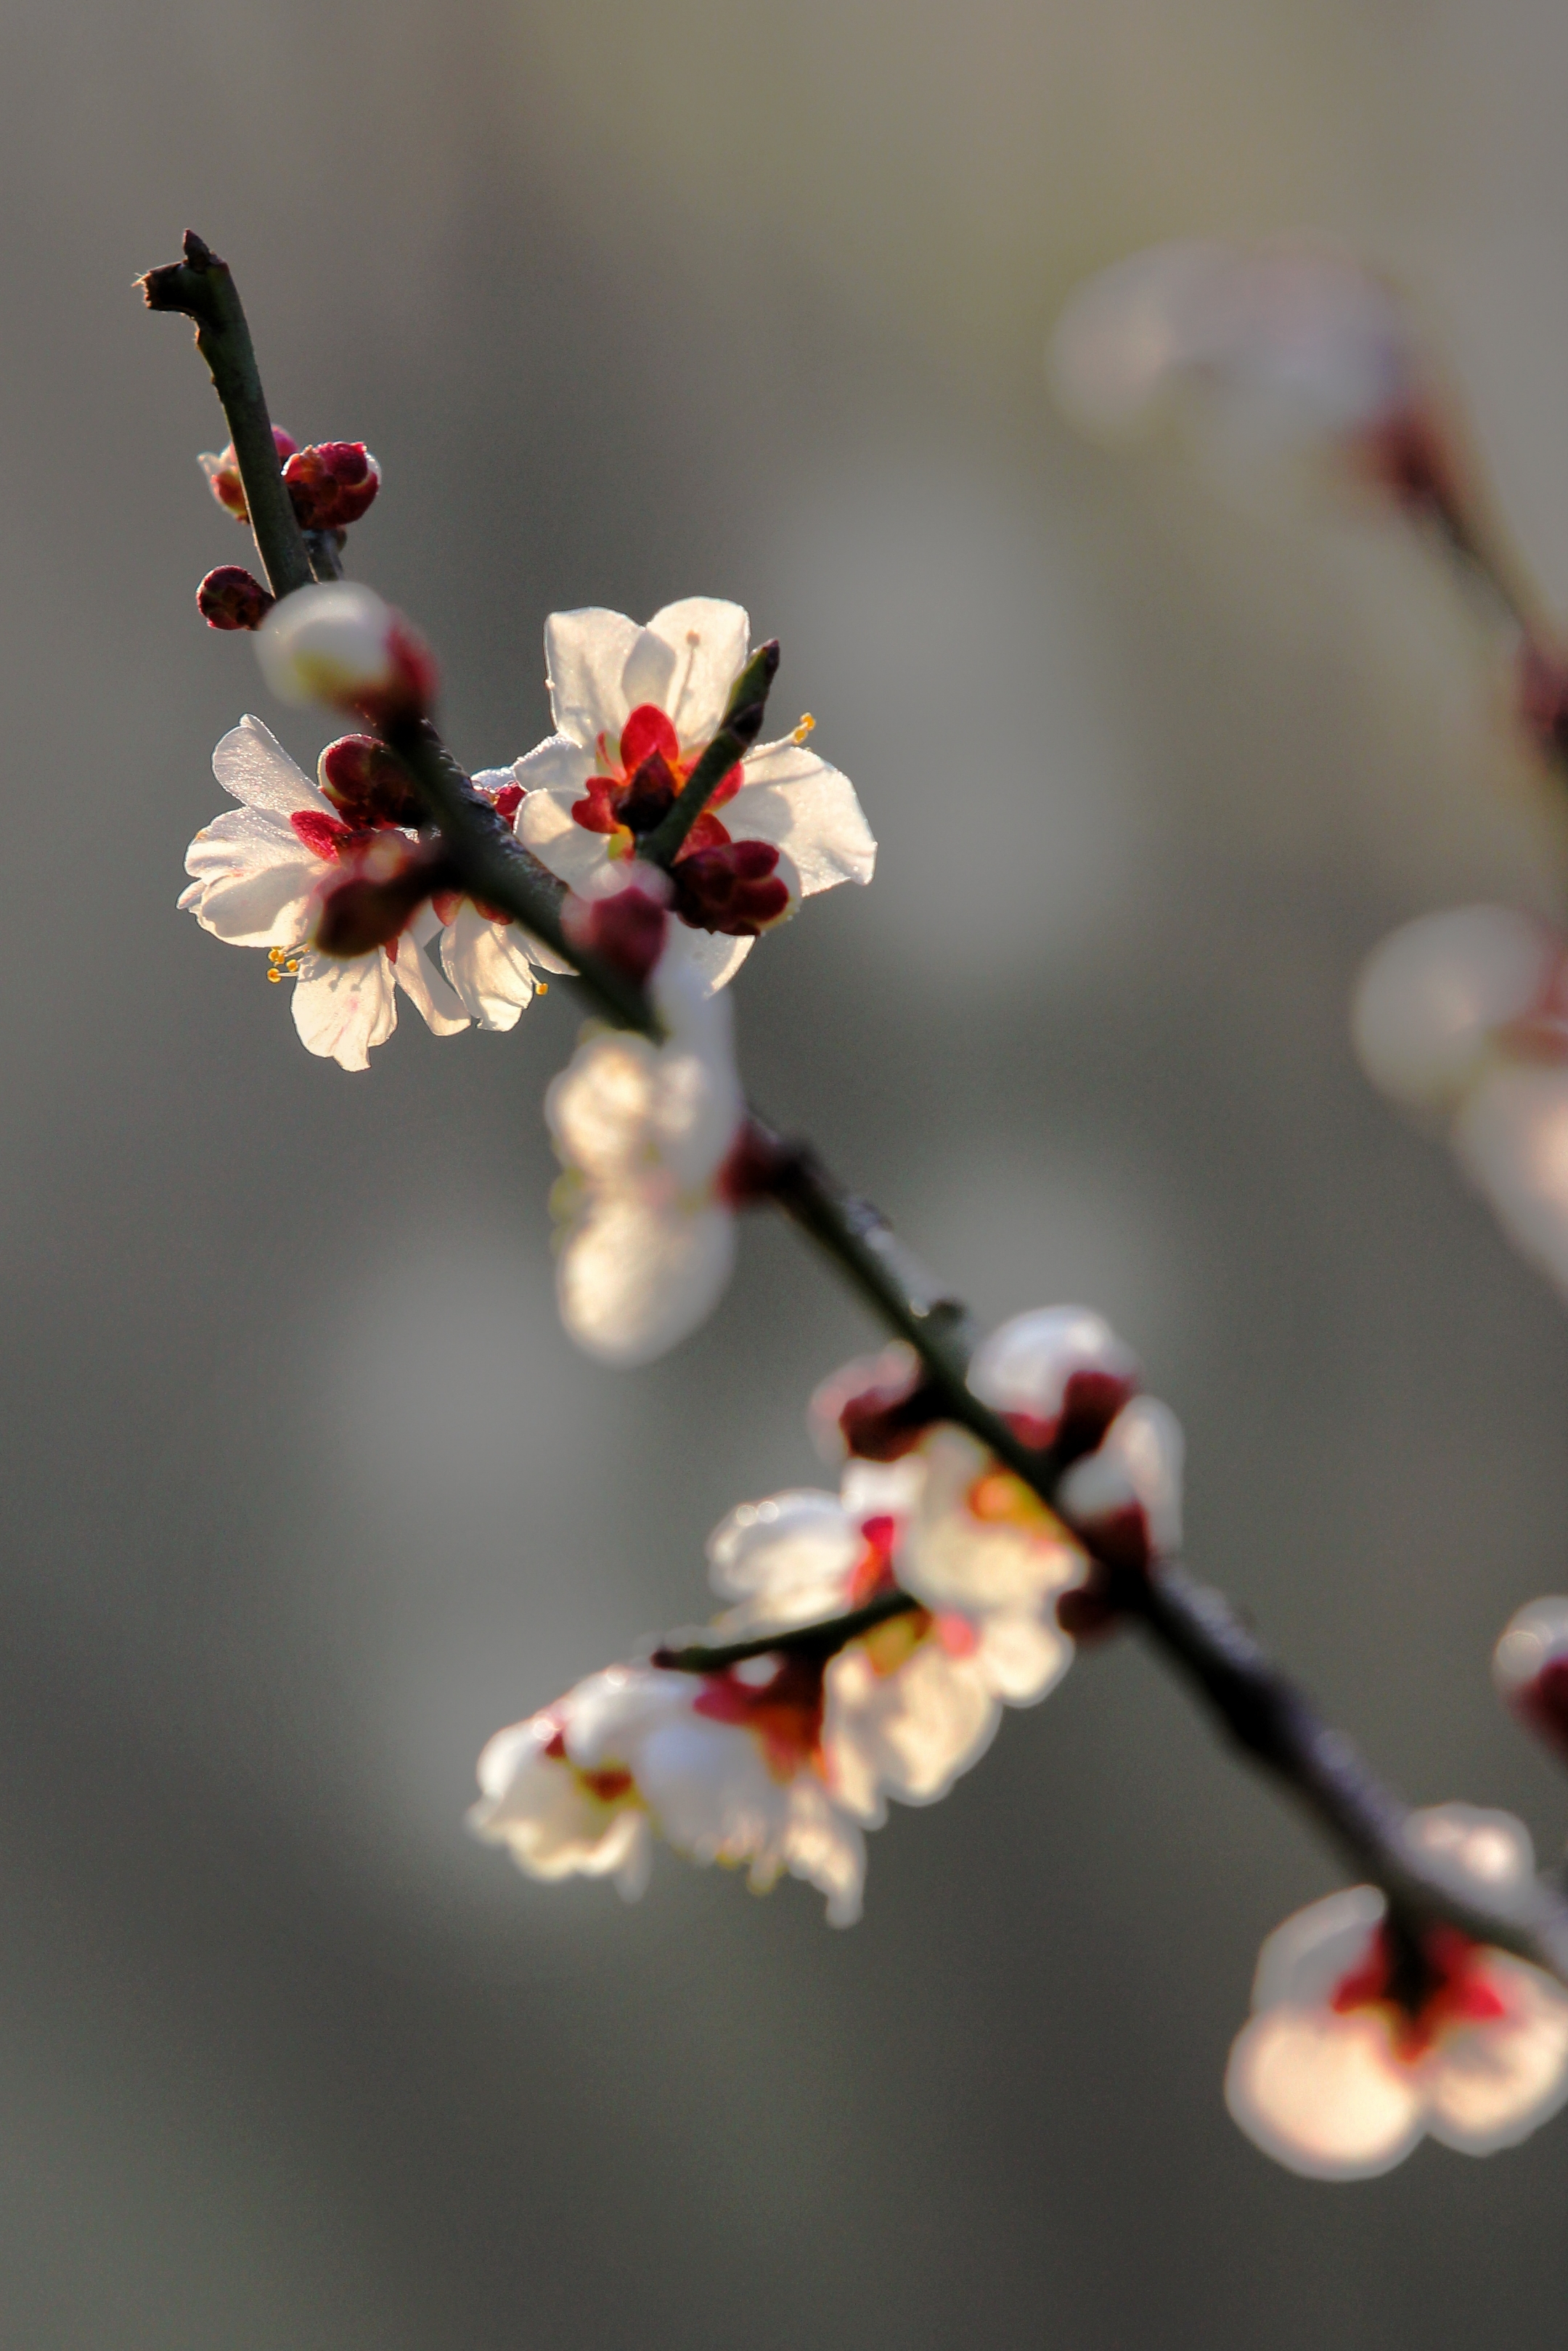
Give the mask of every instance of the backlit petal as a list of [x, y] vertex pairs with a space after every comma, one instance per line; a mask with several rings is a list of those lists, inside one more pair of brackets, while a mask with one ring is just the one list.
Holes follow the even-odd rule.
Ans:
[[1568, 1993], [1541, 1971], [1501, 1952], [1489, 1949], [1480, 1963], [1481, 1973], [1509, 2011], [1505, 2018], [1451, 2026], [1443, 2032], [1428, 2067], [1423, 2069], [1428, 2105], [1427, 2126], [1433, 2136], [1458, 2150], [1479, 2155], [1519, 2143], [1568, 2102]]
[[1336, 2016], [1319, 2010], [1275, 2006], [1255, 2016], [1235, 2041], [1226, 2074], [1225, 2097], [1233, 2117], [1255, 2144], [1287, 2168], [1309, 2178], [1347, 2179], [1372, 2178], [1396, 2168], [1423, 2136], [1421, 2100], [1407, 2070], [1392, 2058], [1388, 2034], [1371, 2016]]
[[699, 1326], [722, 1294], [733, 1267], [735, 1249], [734, 1217], [716, 1206], [692, 1213], [658, 1208], [632, 1196], [612, 1193], [591, 1203], [581, 1222], [568, 1235], [558, 1263], [558, 1296], [564, 1326], [581, 1347], [606, 1363], [626, 1367], [653, 1361]]
[[747, 660], [749, 640], [749, 619], [744, 609], [731, 602], [697, 597], [663, 607], [648, 624], [649, 632], [672, 649], [674, 664], [664, 692], [640, 698], [657, 701], [673, 720], [683, 752], [703, 749], [716, 731], [733, 685]]
[[799, 872], [802, 894], [813, 894], [846, 881], [865, 883], [873, 877], [877, 845], [849, 779], [810, 750], [787, 740], [750, 754], [744, 765], [742, 789], [720, 813], [731, 837], [768, 841], [787, 853]]
[[330, 804], [281, 747], [267, 727], [254, 716], [246, 716], [219, 741], [213, 756], [214, 775], [228, 792], [251, 807], [287, 815], [298, 810], [333, 815]]
[[382, 950], [350, 960], [329, 958], [312, 952], [305, 956], [293, 994], [293, 1016], [298, 1033], [308, 1050], [321, 1058], [334, 1058], [346, 1071], [367, 1069], [369, 1050], [390, 1037], [395, 1026], [396, 1014], [392, 969]]

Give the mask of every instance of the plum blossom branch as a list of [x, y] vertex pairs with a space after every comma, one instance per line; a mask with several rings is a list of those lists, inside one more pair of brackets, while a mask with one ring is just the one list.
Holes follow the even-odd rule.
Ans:
[[[968, 1384], [971, 1330], [965, 1308], [923, 1273], [876, 1210], [840, 1187], [809, 1147], [782, 1144], [755, 1119], [746, 1131], [749, 1198], [768, 1198], [819, 1245], [878, 1317], [915, 1352], [934, 1407], [929, 1416], [958, 1423], [1051, 1510], [1092, 1554], [1106, 1613], [1132, 1618], [1207, 1705], [1230, 1740], [1291, 1792], [1321, 1829], [1387, 1894], [1396, 1939], [1437, 1924], [1529, 1959], [1568, 1982], [1568, 1898], [1533, 1873], [1491, 1900], [1440, 1865], [1408, 1806], [1373, 1775], [1349, 1738], [1327, 1725], [1308, 1698], [1276, 1666], [1229, 1603], [1163, 1556], [1129, 1562], [1064, 1501], [1062, 1489], [1082, 1448], [1030, 1443]], [[478, 901], [503, 909], [551, 946], [614, 1024], [657, 1038], [664, 1028], [644, 989], [618, 967], [568, 938], [560, 919], [564, 893], [474, 786], [424, 717], [406, 712], [383, 719], [382, 730], [438, 831], [451, 869]], [[149, 307], [190, 315], [226, 414], [262, 559], [279, 598], [310, 583], [314, 569], [282, 480], [250, 337], [230, 272], [193, 233], [182, 261], [142, 280]], [[758, 736], [778, 651], [770, 644], [752, 657], [731, 695], [720, 730], [642, 851], [650, 861], [671, 862], [721, 779]], [[831, 1656], [860, 1635], [922, 1604], [897, 1588], [839, 1615], [725, 1645], [692, 1644], [655, 1653], [660, 1668], [705, 1677], [765, 1656]]]
[[194, 231], [186, 231], [182, 262], [154, 268], [139, 280], [149, 309], [183, 313], [195, 323], [197, 347], [207, 365], [227, 422], [256, 544], [273, 594], [280, 599], [318, 576], [284, 482], [248, 322], [230, 269]]

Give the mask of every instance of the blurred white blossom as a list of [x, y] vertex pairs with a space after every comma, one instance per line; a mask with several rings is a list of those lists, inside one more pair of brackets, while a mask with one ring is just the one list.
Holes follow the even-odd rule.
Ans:
[[[737, 605], [699, 597], [665, 607], [645, 626], [600, 608], [552, 615], [546, 626], [546, 658], [556, 733], [515, 764], [525, 796], [516, 820], [517, 834], [551, 871], [582, 894], [610, 862], [634, 856], [639, 837], [662, 818], [719, 727], [732, 688], [748, 659], [749, 618]], [[870, 882], [877, 849], [849, 780], [810, 750], [797, 733], [754, 748], [721, 780], [674, 862], [673, 911], [694, 929], [693, 960], [715, 987], [734, 976], [757, 934], [787, 916], [800, 898], [847, 881]]]
[[1369, 432], [1394, 417], [1411, 398], [1416, 366], [1409, 329], [1391, 287], [1352, 256], [1322, 241], [1292, 236], [1252, 244], [1194, 240], [1159, 246], [1130, 256], [1077, 288], [1059, 318], [1050, 349], [1050, 372], [1058, 401], [1073, 423], [1100, 438], [1131, 438], [1178, 407], [1211, 440], [1260, 452]]
[[[1322, 2179], [1362, 2179], [1392, 2169], [1427, 2135], [1463, 2152], [1482, 2155], [1522, 2140], [1568, 2099], [1568, 1991], [1539, 1970], [1448, 1928], [1429, 1928], [1421, 1934], [1414, 1983], [1387, 1923], [1387, 1904], [1378, 1889], [1364, 1886], [1332, 1896], [1296, 1915], [1269, 1938], [1260, 1953], [1250, 2020], [1233, 2046], [1226, 2080], [1227, 2103], [1239, 2125], [1263, 2150], [1294, 2171]], [[1413, 1815], [1410, 1834], [1427, 1862], [1479, 1899], [1497, 1902], [1525, 1885], [1534, 1865], [1528, 1834], [1510, 1815], [1451, 1804]]]
[[766, 1892], [786, 1870], [824, 1892], [831, 1924], [852, 1925], [861, 1910], [865, 1851], [860, 1829], [830, 1799], [821, 1771], [822, 1676], [821, 1664], [767, 1656], [703, 1677], [638, 1666], [618, 1666], [586, 1680], [542, 1714], [497, 1735], [480, 1758], [481, 1800], [469, 1817], [481, 1837], [507, 1844], [528, 1874], [549, 1880], [574, 1874], [614, 1876], [623, 1894], [635, 1896], [645, 1886], [655, 1833], [691, 1861], [747, 1866], [752, 1888]]
[[685, 934], [674, 935], [653, 977], [652, 993], [669, 1033], [663, 1043], [621, 1030], [591, 1034], [546, 1093], [545, 1112], [563, 1171], [551, 1199], [563, 1228], [556, 1280], [561, 1316], [569, 1332], [590, 1354], [626, 1367], [650, 1362], [696, 1328], [721, 1296], [734, 1265], [736, 1213], [725, 1182], [725, 1167], [743, 1133], [746, 1113], [732, 1055], [728, 1002], [704, 994], [702, 977], [690, 967]]
[[1379, 1087], [1406, 1106], [1446, 1113], [1460, 1166], [1490, 1203], [1513, 1243], [1568, 1295], [1568, 942], [1550, 925], [1528, 914], [1496, 906], [1477, 906], [1421, 917], [1385, 941], [1367, 962], [1358, 984], [1353, 1016], [1354, 1039], [1364, 1068]]

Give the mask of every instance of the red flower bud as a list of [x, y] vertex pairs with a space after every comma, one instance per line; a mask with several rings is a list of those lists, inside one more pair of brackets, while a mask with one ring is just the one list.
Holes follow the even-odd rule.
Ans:
[[944, 1416], [942, 1399], [913, 1348], [899, 1341], [873, 1357], [858, 1358], [821, 1384], [810, 1400], [808, 1418], [820, 1450], [829, 1458], [845, 1453], [862, 1459], [891, 1462], [912, 1451], [928, 1426]]
[[645, 984], [663, 951], [667, 927], [662, 877], [655, 869], [643, 867], [619, 889], [589, 898], [568, 896], [561, 909], [562, 928], [570, 946], [601, 956], [638, 986]]
[[397, 833], [382, 832], [339, 852], [342, 876], [326, 889], [319, 902], [312, 943], [324, 955], [349, 960], [396, 941], [425, 899], [454, 878], [439, 843], [411, 843]]
[[301, 528], [310, 531], [341, 530], [361, 518], [376, 497], [381, 482], [380, 468], [362, 443], [335, 442], [305, 447], [289, 456], [283, 474]]
[[1536, 1601], [1516, 1614], [1500, 1639], [1494, 1653], [1493, 1672], [1498, 1691], [1519, 1719], [1558, 1752], [1560, 1759], [1568, 1760], [1568, 1600], [1554, 1598]]
[[[249, 522], [248, 509], [235, 453], [232, 444], [218, 455], [204, 454], [198, 459], [217, 501], [242, 524]], [[273, 427], [273, 437], [280, 465], [293, 457], [298, 445], [290, 435], [280, 428]]]
[[775, 845], [753, 839], [695, 849], [677, 861], [672, 872], [675, 911], [690, 926], [733, 936], [752, 937], [783, 919], [790, 911], [794, 898], [788, 880], [777, 871], [781, 854]]
[[199, 584], [195, 599], [199, 611], [210, 628], [226, 631], [256, 629], [277, 600], [245, 567], [225, 565], [211, 570]]
[[325, 747], [319, 759], [319, 780], [323, 793], [355, 829], [420, 826], [423, 820], [423, 808], [401, 764], [377, 737], [356, 734], [340, 738]]

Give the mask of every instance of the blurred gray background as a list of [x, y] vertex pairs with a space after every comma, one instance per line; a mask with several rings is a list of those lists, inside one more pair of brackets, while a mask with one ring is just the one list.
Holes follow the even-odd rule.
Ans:
[[1085, 448], [1050, 413], [1040, 354], [1073, 281], [1157, 236], [1322, 225], [1402, 271], [1445, 342], [1527, 558], [1568, 602], [1568, 19], [1542, 0], [665, 0], [50, 7], [13, 0], [1, 83], [6, 831], [5, 1636], [0, 1646], [0, 2338], [7, 2351], [765, 2351], [837, 2346], [1557, 2346], [1568, 2280], [1568, 2126], [1484, 2165], [1427, 2148], [1385, 2182], [1327, 2189], [1273, 2169], [1231, 2130], [1218, 2085], [1261, 1936], [1336, 1873], [1134, 1643], [1094, 1653], [934, 1813], [901, 1813], [873, 1843], [865, 1923], [839, 1937], [797, 1886], [767, 1901], [664, 1858], [640, 1909], [598, 1886], [535, 1887], [461, 1829], [482, 1740], [645, 1632], [702, 1613], [701, 1539], [734, 1500], [817, 1477], [800, 1416], [809, 1386], [871, 1333], [789, 1232], [757, 1222], [722, 1312], [669, 1362], [625, 1378], [578, 1359], [552, 1318], [540, 1091], [573, 1040], [559, 991], [512, 1037], [432, 1040], [411, 1017], [362, 1078], [308, 1060], [263, 967], [174, 914], [184, 843], [218, 806], [210, 747], [261, 692], [249, 647], [197, 623], [196, 579], [246, 550], [195, 471], [221, 427], [183, 324], [144, 315], [129, 285], [196, 225], [236, 266], [278, 417], [302, 438], [366, 437], [387, 486], [351, 556], [440, 648], [450, 737], [471, 765], [507, 760], [546, 731], [539, 627], [551, 607], [731, 595], [783, 640], [782, 716], [810, 707], [883, 841], [876, 886], [823, 901], [757, 954], [737, 990], [747, 1075], [988, 1315], [1081, 1298], [1117, 1318], [1189, 1431], [1190, 1546], [1413, 1795], [1511, 1804], [1554, 1847], [1563, 1788], [1496, 1711], [1487, 1653], [1515, 1604], [1568, 1583], [1568, 1327], [1434, 1145], [1375, 1100], [1351, 1063], [1344, 1008], [1360, 956], [1406, 914], [1476, 896], [1557, 903], [1568, 833], [1503, 726], [1497, 651], [1429, 552], [1373, 520], [1228, 507], [1179, 461]]

